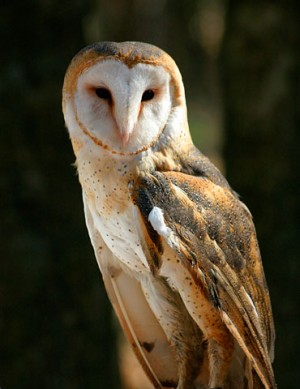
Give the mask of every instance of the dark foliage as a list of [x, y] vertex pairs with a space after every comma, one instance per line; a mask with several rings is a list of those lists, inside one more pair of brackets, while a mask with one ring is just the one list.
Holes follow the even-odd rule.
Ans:
[[300, 320], [299, 312], [300, 300], [299, 285], [300, 269], [299, 265], [300, 251], [299, 243], [300, 231], [300, 155], [299, 151], [300, 139], [300, 32], [299, 23], [300, 11], [299, 2], [263, 1], [228, 1], [227, 28], [220, 65], [223, 79], [225, 123], [226, 131], [224, 153], [229, 181], [240, 194], [252, 212], [257, 229], [266, 274], [272, 298], [277, 337], [274, 368], [279, 388], [298, 388], [299, 370], [296, 362], [299, 358], [300, 340], [299, 336]]

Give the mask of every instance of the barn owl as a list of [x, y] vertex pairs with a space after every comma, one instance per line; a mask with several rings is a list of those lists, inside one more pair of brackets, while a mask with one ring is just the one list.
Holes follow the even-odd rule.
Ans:
[[200, 389], [276, 388], [272, 367], [274, 348], [274, 329], [269, 295], [251, 215], [216, 167], [193, 145], [188, 127], [184, 88], [180, 73], [173, 59], [162, 50], [149, 44], [134, 42], [99, 42], [86, 47], [75, 56], [66, 73], [63, 89], [63, 112], [76, 158], [76, 163], [82, 188], [85, 217], [89, 234], [108, 295], [123, 329], [133, 348], [141, 365], [155, 388]]

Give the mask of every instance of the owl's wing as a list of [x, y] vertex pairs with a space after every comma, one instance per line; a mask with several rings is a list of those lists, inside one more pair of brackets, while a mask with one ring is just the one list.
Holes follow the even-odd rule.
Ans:
[[[259, 379], [265, 388], [276, 388], [271, 363], [273, 358], [274, 336], [274, 329], [268, 289], [266, 284], [252, 218], [247, 208], [239, 200], [219, 173], [213, 170], [212, 165], [205, 169], [207, 163], [205, 159], [196, 164], [192, 159], [184, 168], [188, 172], [143, 172], [135, 184], [132, 193], [132, 199], [140, 213], [140, 219], [148, 233], [147, 238], [148, 251], [152, 255], [154, 264], [159, 262], [157, 258], [157, 249], [159, 240], [163, 240], [179, 254], [182, 262], [207, 296], [218, 310], [223, 321], [244, 352], [248, 360], [248, 368], [253, 369], [254, 380]], [[152, 225], [149, 216], [154, 209], [164, 216], [159, 229]], [[197, 269], [201, 270], [202, 277], [198, 276]], [[197, 172], [197, 176], [192, 176], [193, 170]]]
[[98, 230], [99, 226], [95, 226], [95, 220], [86, 200], [83, 195], [84, 208], [87, 227], [107, 293], [122, 327], [139, 361], [145, 372], [153, 384], [155, 388], [161, 389], [166, 387], [175, 387], [178, 380], [178, 374], [176, 368], [175, 354], [171, 348], [166, 336], [148, 304], [138, 281], [126, 273], [118, 266], [118, 262], [107, 247]]

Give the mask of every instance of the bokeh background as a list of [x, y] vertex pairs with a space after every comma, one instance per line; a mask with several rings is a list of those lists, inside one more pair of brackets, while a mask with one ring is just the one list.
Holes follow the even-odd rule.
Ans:
[[[300, 69], [300, 1], [206, 0], [2, 0], [0, 7], [0, 168], [0, 210], [0, 389], [73, 389], [116, 388], [139, 389], [147, 387], [124, 345], [105, 293], [84, 224], [81, 193], [73, 164], [74, 159], [61, 111], [61, 89], [66, 68], [73, 55], [83, 46], [98, 40], [139, 40], [156, 44], [170, 53], [181, 69], [186, 86], [190, 125], [196, 145], [219, 166], [253, 213], [272, 299], [277, 333], [275, 372], [279, 388], [298, 389], [300, 380], [300, 292], [300, 230], [300, 178], [300, 104], [299, 91]], [[135, 379], [128, 377], [133, 371]]]

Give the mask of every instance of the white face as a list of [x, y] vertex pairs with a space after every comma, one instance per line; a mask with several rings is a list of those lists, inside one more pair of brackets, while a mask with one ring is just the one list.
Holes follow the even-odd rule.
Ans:
[[171, 111], [172, 99], [170, 93], [170, 75], [162, 67], [143, 64], [138, 64], [130, 68], [121, 62], [113, 60], [103, 60], [90, 68], [79, 77], [75, 99], [75, 109], [77, 113], [77, 117], [86, 131], [110, 149], [118, 152], [127, 153], [136, 152], [155, 141], [163, 131]]

